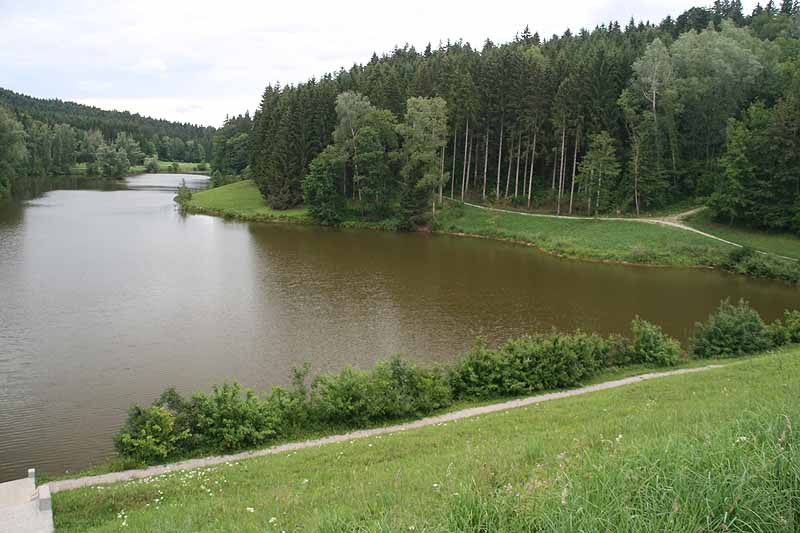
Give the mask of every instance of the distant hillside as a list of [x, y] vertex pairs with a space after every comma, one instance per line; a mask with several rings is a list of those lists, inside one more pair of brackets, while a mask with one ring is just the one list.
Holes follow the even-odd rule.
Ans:
[[94, 129], [101, 131], [105, 139], [114, 139], [120, 131], [131, 135], [143, 145], [149, 141], [158, 146], [158, 137], [180, 138], [185, 142], [190, 140], [202, 145], [206, 154], [211, 154], [211, 141], [215, 128], [146, 117], [136, 113], [104, 110], [96, 107], [55, 99], [42, 99], [21, 94], [0, 87], [0, 104], [16, 112], [17, 116], [26, 115], [31, 118], [49, 124], [67, 124], [75, 128], [86, 131]]

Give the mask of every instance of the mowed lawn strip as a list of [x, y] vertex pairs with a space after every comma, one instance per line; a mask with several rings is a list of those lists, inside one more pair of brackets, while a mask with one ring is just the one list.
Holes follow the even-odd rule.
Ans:
[[800, 237], [789, 233], [770, 233], [713, 222], [710, 211], [706, 210], [683, 220], [686, 225], [727, 240], [762, 251], [774, 254], [800, 259]]
[[446, 232], [470, 234], [526, 242], [546, 251], [567, 257], [673, 266], [702, 266], [717, 265], [734, 249], [730, 246], [688, 231], [654, 224], [631, 221], [613, 221], [598, 219], [577, 219], [573, 220], [539, 217], [485, 210], [467, 206], [451, 206], [444, 209], [438, 222], [437, 228]]
[[252, 180], [244, 180], [208, 190], [193, 193], [192, 198], [187, 207], [192, 211], [254, 220], [273, 219], [284, 219], [305, 220], [307, 216], [307, 209], [299, 208], [280, 211], [274, 210], [268, 207], [257, 186]]
[[767, 530], [788, 530], [797, 526], [796, 505], [800, 502], [798, 416], [800, 389], [800, 349], [795, 347], [696, 374], [671, 377], [420, 429], [136, 481], [54, 494], [55, 524], [62, 531], [109, 531], [124, 528], [135, 531], [202, 531], [385, 530], [450, 531], [509, 530], [540, 527], [547, 530], [604, 529], [613, 524], [620, 530], [693, 530], [735, 520]]

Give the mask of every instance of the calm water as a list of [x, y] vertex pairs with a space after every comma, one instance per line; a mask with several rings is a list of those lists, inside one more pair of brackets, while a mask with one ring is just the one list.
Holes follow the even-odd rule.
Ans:
[[132, 402], [150, 402], [169, 385], [187, 393], [230, 378], [257, 388], [286, 383], [290, 368], [308, 359], [316, 370], [336, 370], [349, 363], [363, 367], [398, 352], [421, 361], [445, 360], [468, 348], [477, 334], [495, 342], [524, 333], [558, 328], [621, 332], [635, 314], [662, 324], [669, 333], [684, 339], [695, 320], [703, 319], [724, 297], [749, 299], [769, 320], [786, 308], [798, 306], [800, 292], [779, 283], [756, 281], [715, 272], [615, 266], [560, 260], [521, 246], [474, 239], [335, 230], [299, 226], [236, 223], [205, 216], [182, 216], [172, 203], [175, 187], [183, 177], [193, 186], [204, 186], [202, 177], [155, 175], [128, 179], [128, 191], [58, 190], [22, 205], [0, 207], [0, 481], [23, 476], [28, 466], [51, 474], [85, 467], [112, 455], [112, 438]]

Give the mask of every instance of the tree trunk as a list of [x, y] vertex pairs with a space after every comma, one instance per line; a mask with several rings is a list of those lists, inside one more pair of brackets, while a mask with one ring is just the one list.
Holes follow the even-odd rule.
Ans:
[[462, 170], [461, 197], [462, 202], [464, 201], [465, 189], [465, 182], [468, 176], [467, 163], [468, 156], [469, 136], [469, 120], [468, 117], [466, 121], [465, 132], [464, 155]]
[[637, 217], [640, 213], [640, 208], [638, 187], [639, 175], [640, 171], [639, 167], [640, 161], [640, 149], [641, 147], [638, 138], [633, 140], [633, 152], [634, 174], [634, 195]]
[[[474, 150], [474, 158], [476, 164], [472, 165], [473, 171], [473, 175], [472, 186], [477, 189], [478, 170], [479, 152], [479, 147], [478, 143], [473, 142]], [[474, 140], [474, 133], [473, 138]]]
[[576, 127], [576, 133], [575, 144], [573, 158], [573, 163], [570, 193], [569, 211], [569, 215], [572, 215], [573, 207], [573, 200], [575, 180], [576, 175], [578, 146], [579, 142], [580, 127]]
[[454, 128], [454, 138], [453, 155], [453, 159], [451, 177], [451, 191], [450, 196], [451, 200], [454, 199], [454, 185], [456, 164], [457, 144], [457, 128]]
[[510, 181], [511, 173], [513, 162], [513, 134], [512, 136], [511, 145], [509, 150], [508, 159], [507, 178], [505, 188], [505, 196], [507, 199], [509, 195], [510, 185]]
[[504, 120], [501, 120], [501, 126], [499, 147], [498, 156], [497, 176], [496, 183], [496, 198], [499, 199], [500, 191], [501, 167], [502, 159], [503, 137]]
[[530, 145], [526, 143], [526, 147], [524, 163], [524, 167], [522, 175], [523, 177], [523, 196], [527, 196], [527, 182], [526, 177], [528, 173], [529, 156], [530, 150]]
[[440, 168], [439, 194], [439, 204], [441, 205], [443, 201], [443, 190], [444, 168], [445, 146], [443, 145], [441, 149]]
[[518, 145], [516, 166], [515, 177], [515, 184], [514, 195], [515, 199], [518, 195], [519, 175], [520, 166], [521, 154], [522, 134], [520, 134]]
[[566, 130], [566, 123], [562, 127], [561, 157], [560, 163], [559, 178], [559, 184], [558, 197], [557, 205], [556, 214], [560, 214], [560, 210], [561, 202], [562, 197], [564, 188], [565, 168], [565, 152]]
[[534, 131], [534, 137], [532, 151], [530, 170], [529, 178], [528, 193], [528, 209], [531, 205], [532, 191], [532, 183], [535, 163], [536, 147], [537, 135], [538, 131]]
[[488, 168], [488, 159], [489, 137], [489, 131], [488, 126], [485, 135], [485, 156], [483, 176], [483, 190], [482, 197], [484, 201], [486, 198], [487, 174]]
[[465, 192], [469, 192], [469, 175], [471, 167], [472, 159], [472, 147], [474, 139], [472, 135], [469, 140], [469, 147], [467, 159], [466, 174], [462, 189], [462, 203], [465, 198]]
[[595, 208], [595, 215], [596, 217], [599, 211], [600, 199], [601, 188], [602, 184], [602, 174], [598, 173], [597, 195], [597, 198]]

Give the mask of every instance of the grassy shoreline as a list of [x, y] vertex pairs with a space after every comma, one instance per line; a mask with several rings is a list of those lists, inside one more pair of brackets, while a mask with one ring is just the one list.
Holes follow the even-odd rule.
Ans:
[[794, 347], [730, 362], [721, 368], [699, 373], [672, 377], [408, 431], [318, 447], [136, 481], [58, 493], [54, 497], [56, 527], [68, 531], [105, 531], [119, 528], [123, 521], [132, 530], [364, 530], [415, 530], [444, 531], [518, 530], [537, 526], [552, 530], [603, 529], [602, 524], [625, 524], [625, 530], [684, 530], [735, 523], [791, 531], [799, 518], [790, 510], [800, 502], [800, 449], [797, 433], [787, 432], [787, 424], [799, 424], [796, 398], [800, 393], [800, 348]]
[[[730, 259], [736, 247], [679, 228], [633, 221], [578, 218], [564, 219], [525, 216], [517, 213], [485, 210], [459, 204], [448, 204], [440, 211], [430, 231], [441, 234], [489, 239], [531, 246], [543, 252], [568, 259], [639, 266], [717, 269], [755, 277], [782, 279], [793, 284], [800, 275], [800, 268], [788, 261], [775, 258], [762, 258], [766, 265], [740, 265]], [[252, 180], [247, 180], [195, 193], [185, 207], [188, 212], [223, 217], [243, 221], [315, 224], [304, 207], [281, 212], [269, 209]], [[386, 230], [394, 229], [391, 221], [371, 221], [354, 219], [343, 222], [339, 227]], [[760, 238], [768, 240], [773, 236], [765, 234]], [[773, 247], [781, 245], [774, 241]]]
[[[526, 397], [540, 396], [555, 392], [564, 392], [585, 386], [589, 386], [650, 373], [663, 371], [699, 368], [710, 364], [723, 365], [735, 363], [735, 359], [683, 359], [679, 364], [669, 367], [652, 364], [635, 364], [618, 367], [603, 369], [593, 376], [583, 381], [580, 386], [563, 389], [547, 389], [530, 396], [515, 395], [476, 400], [458, 400], [448, 407], [436, 410], [426, 417], [434, 417], [466, 409], [488, 406]], [[276, 438], [267, 445], [250, 449], [247, 451], [255, 451], [267, 449], [291, 443], [317, 439], [351, 431], [376, 429], [421, 420], [417, 417], [395, 419], [373, 424], [368, 424], [355, 430], [352, 426], [344, 425], [323, 430], [311, 430], [285, 438]], [[72, 479], [147, 467], [146, 464], [133, 463], [120, 458], [98, 464], [76, 472], [53, 475], [40, 475], [37, 479], [37, 484], [66, 479]], [[172, 457], [172, 462], [177, 462], [214, 455], [219, 455], [220, 451], [209, 451]]]
[[750, 229], [718, 223], [713, 221], [710, 211], [706, 210], [689, 217], [682, 222], [691, 227], [730, 241], [739, 243], [746, 246], [769, 253], [800, 259], [800, 237], [787, 233], [770, 233], [757, 231]]

